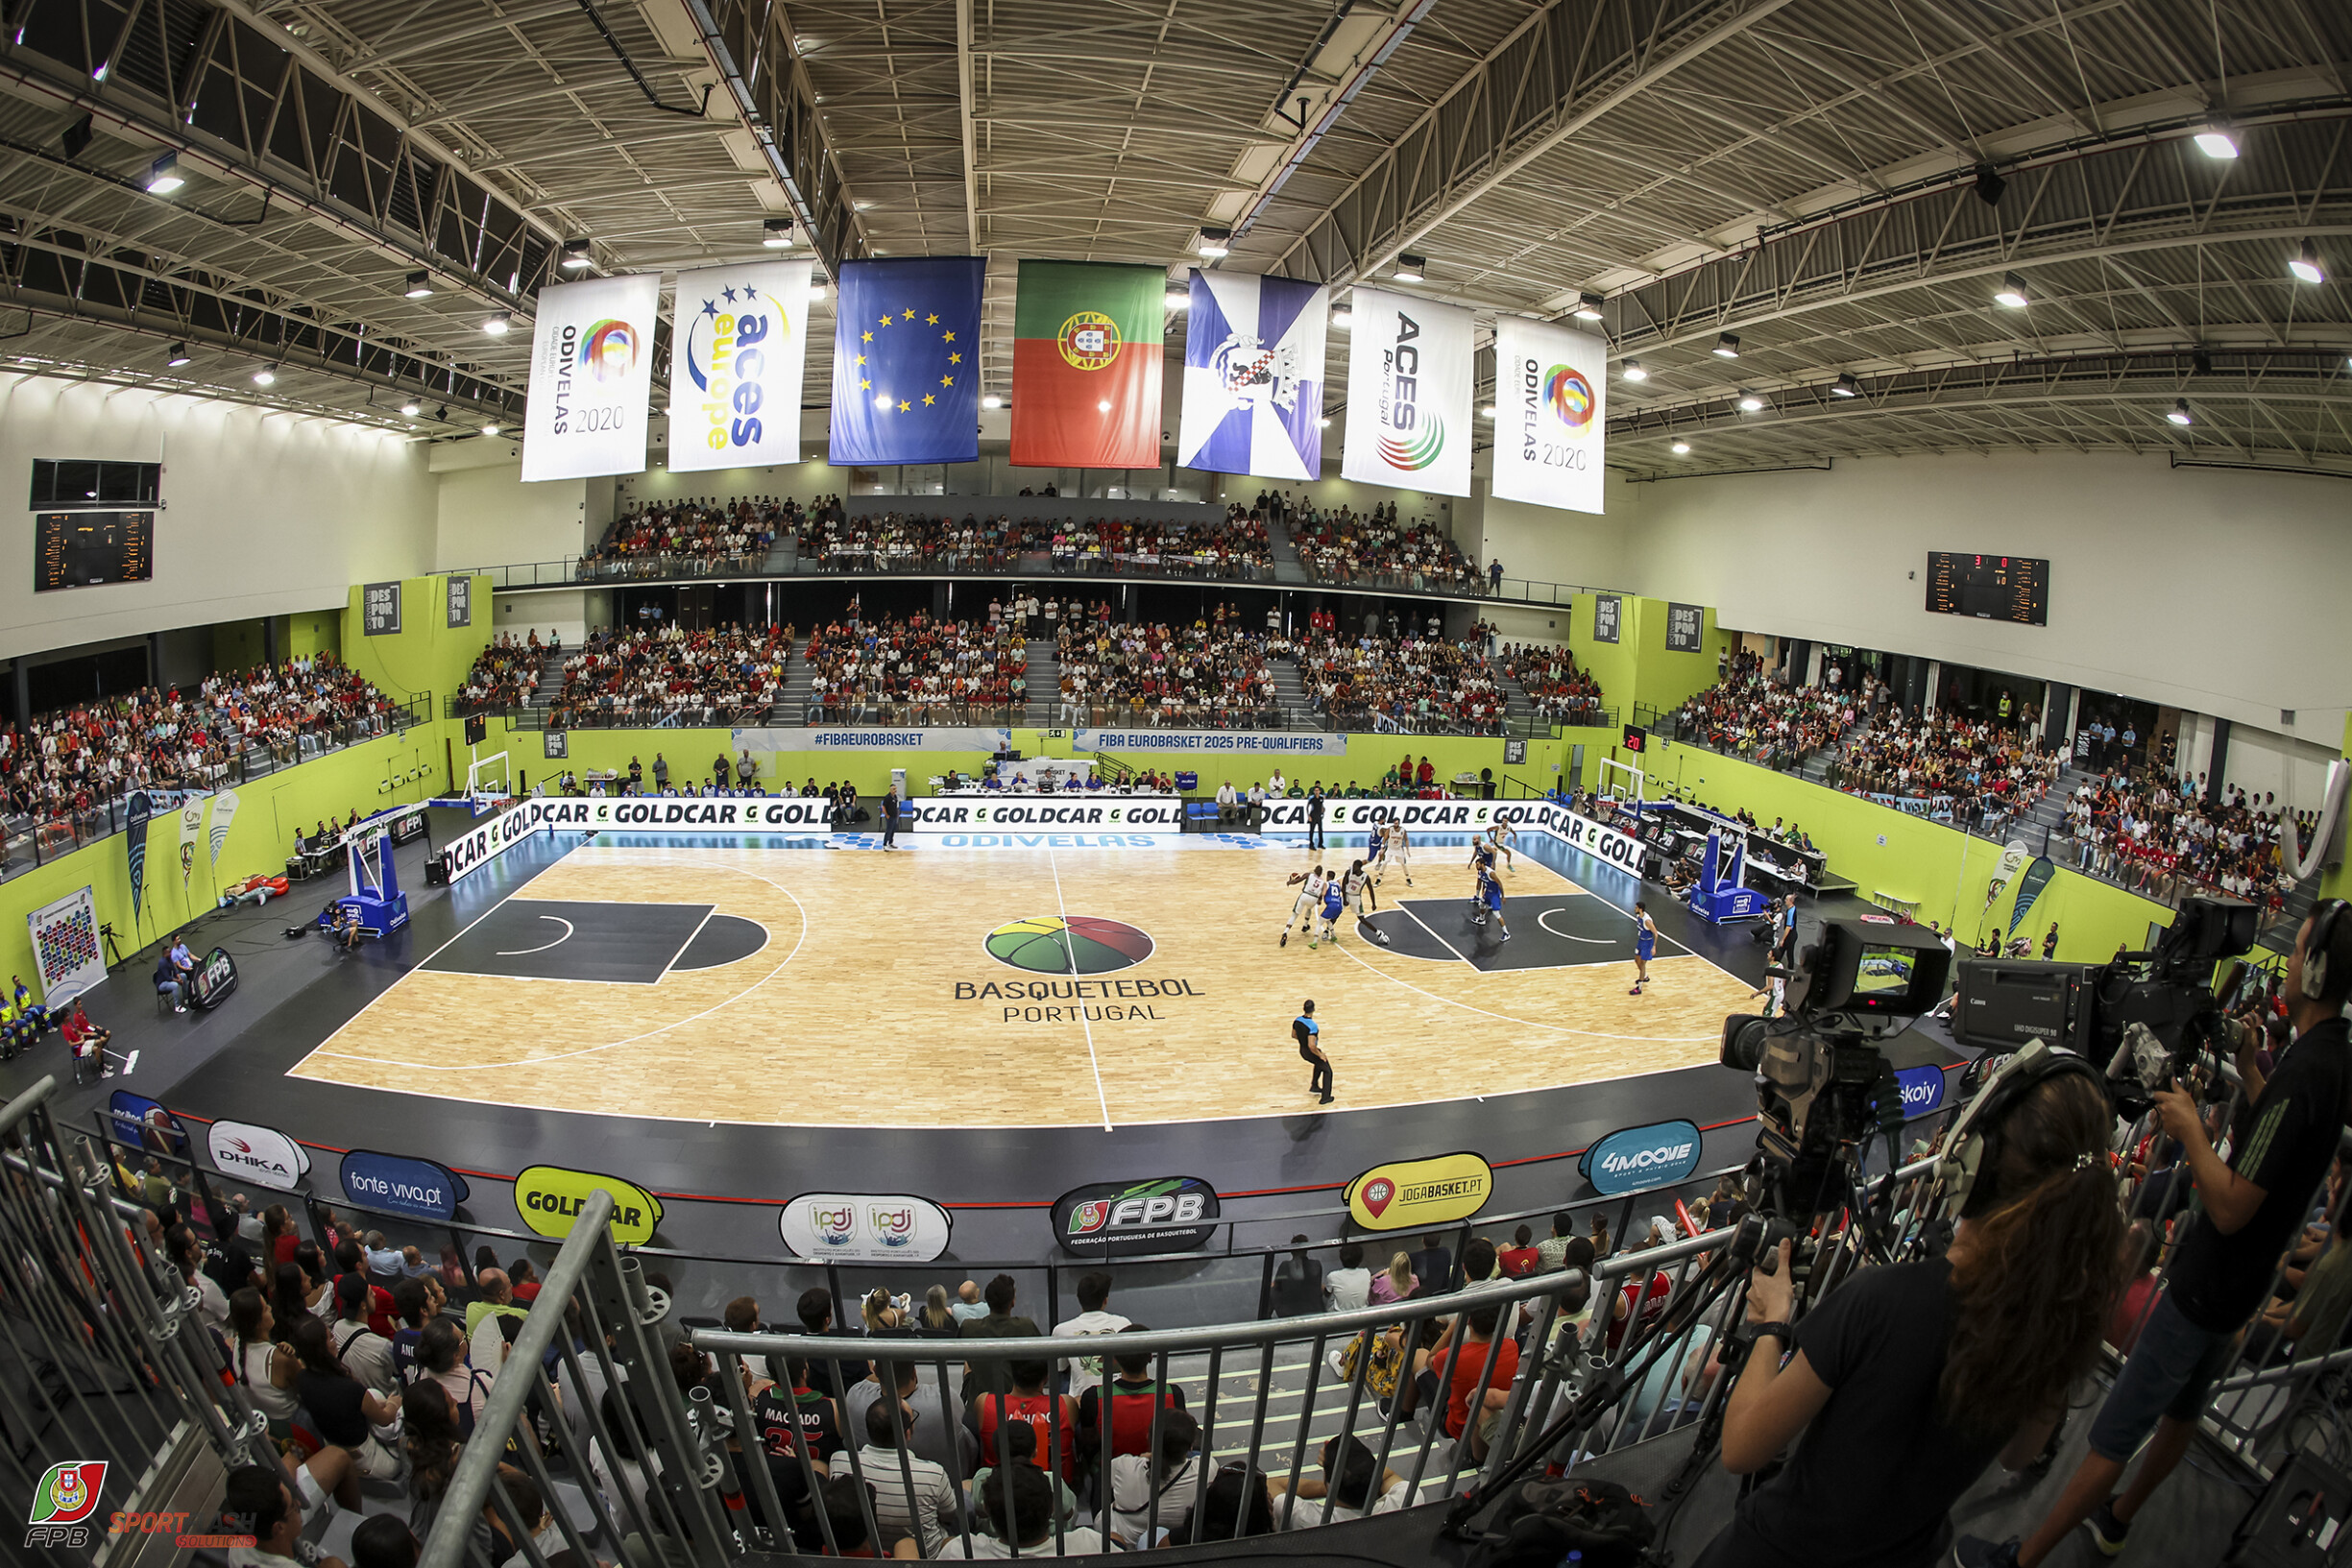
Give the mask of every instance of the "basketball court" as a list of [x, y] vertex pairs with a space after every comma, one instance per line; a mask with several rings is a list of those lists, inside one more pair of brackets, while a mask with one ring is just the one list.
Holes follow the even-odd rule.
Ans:
[[[1121, 1125], [1289, 1114], [1312, 1105], [1288, 1024], [1310, 996], [1338, 1071], [1341, 1111], [1561, 1087], [1713, 1061], [1723, 1016], [1747, 1004], [1752, 987], [1665, 936], [1645, 996], [1631, 997], [1633, 921], [1624, 908], [1521, 850], [1506, 881], [1512, 940], [1470, 923], [1466, 838], [1417, 843], [1412, 888], [1392, 869], [1370, 919], [1345, 918], [1337, 942], [1278, 941], [1297, 892], [1286, 879], [1316, 861], [1344, 864], [1359, 848], [1315, 853], [1281, 839], [1160, 840], [1109, 848], [919, 846], [897, 854], [786, 838], [681, 846], [607, 834], [560, 854], [375, 998], [293, 1070], [300, 1078], [521, 1107], [753, 1124], [885, 1126]], [[1612, 873], [1547, 843], [1545, 856]]]

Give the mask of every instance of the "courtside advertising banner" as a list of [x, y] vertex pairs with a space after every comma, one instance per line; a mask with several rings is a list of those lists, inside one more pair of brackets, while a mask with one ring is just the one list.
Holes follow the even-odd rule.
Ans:
[[643, 274], [546, 286], [538, 295], [524, 426], [521, 477], [526, 483], [643, 471], [660, 274]]
[[569, 1236], [593, 1191], [610, 1193], [614, 1205], [608, 1228], [616, 1244], [641, 1246], [650, 1242], [664, 1211], [660, 1199], [638, 1184], [607, 1174], [542, 1165], [529, 1167], [513, 1179], [517, 1208], [526, 1226], [543, 1237], [559, 1241]]
[[1220, 753], [1273, 756], [1346, 756], [1347, 748], [1346, 734], [1317, 732], [1266, 732], [1150, 730], [1127, 732], [1103, 729], [1078, 729], [1071, 732], [1073, 747], [1078, 751], [1150, 751]]
[[1178, 447], [1180, 465], [1205, 470], [1310, 481], [1321, 475], [1321, 393], [1330, 300], [1328, 287], [1286, 278], [1195, 271], [1191, 275]]
[[213, 1122], [208, 1132], [208, 1151], [214, 1165], [222, 1173], [275, 1190], [295, 1191], [310, 1165], [307, 1153], [298, 1143], [276, 1129], [230, 1121]]
[[[1543, 801], [1497, 802], [1451, 800], [1350, 800], [1326, 796], [1323, 820], [1326, 829], [1361, 831], [1374, 822], [1398, 821], [1409, 831], [1480, 831], [1505, 822], [1515, 828], [1550, 828], [1566, 813]], [[1304, 831], [1310, 824], [1310, 802], [1303, 799], [1268, 800], [1263, 808], [1265, 825], [1270, 829]]]
[[526, 802], [473, 828], [449, 842], [443, 852], [452, 884], [487, 865], [514, 844], [544, 828], [540, 818], [541, 802]]
[[1469, 495], [1472, 438], [1473, 316], [1469, 310], [1378, 289], [1358, 287], [1352, 292], [1348, 388], [1343, 475], [1351, 481], [1465, 496]]
[[86, 885], [36, 910], [27, 917], [44, 1005], [53, 1013], [77, 995], [86, 991], [106, 977], [107, 966], [95, 915], [93, 889]]
[[1376, 1231], [1433, 1228], [1474, 1217], [1492, 1194], [1492, 1172], [1486, 1159], [1474, 1152], [1463, 1151], [1435, 1157], [1393, 1162], [1364, 1171], [1346, 1186], [1344, 1198], [1358, 1228]]
[[1695, 1172], [1703, 1155], [1703, 1137], [1697, 1125], [1685, 1119], [1615, 1130], [1588, 1146], [1579, 1161], [1579, 1171], [1601, 1196], [1614, 1196], [1680, 1183]]
[[456, 1216], [457, 1206], [471, 1195], [466, 1180], [436, 1162], [355, 1148], [342, 1156], [338, 1176], [346, 1197], [352, 1203], [423, 1220], [446, 1223]]
[[676, 279], [671, 339], [676, 348], [668, 417], [668, 468], [677, 472], [801, 462], [800, 411], [808, 341], [808, 303], [812, 263], [800, 260], [755, 263], [681, 273]]
[[1096, 1183], [1070, 1190], [1054, 1202], [1051, 1218], [1055, 1239], [1065, 1252], [1094, 1258], [1160, 1254], [1198, 1249], [1214, 1239], [1221, 1216], [1220, 1196], [1210, 1183], [1193, 1176], [1171, 1176], [1128, 1183]]
[[915, 1195], [812, 1193], [795, 1196], [780, 1211], [780, 1238], [800, 1258], [822, 1263], [845, 1262], [924, 1264], [944, 1254], [952, 1237], [953, 1218], [938, 1203]]
[[1496, 383], [1492, 495], [1502, 498], [1597, 514], [1603, 513], [1604, 405], [1606, 341], [1589, 334], [1505, 314], [1496, 323]]

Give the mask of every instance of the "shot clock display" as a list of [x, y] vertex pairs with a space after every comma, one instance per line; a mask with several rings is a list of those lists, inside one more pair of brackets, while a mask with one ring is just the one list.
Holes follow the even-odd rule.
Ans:
[[1928, 558], [1926, 608], [1928, 612], [2007, 621], [2035, 626], [2047, 625], [2048, 559], [1931, 551]]

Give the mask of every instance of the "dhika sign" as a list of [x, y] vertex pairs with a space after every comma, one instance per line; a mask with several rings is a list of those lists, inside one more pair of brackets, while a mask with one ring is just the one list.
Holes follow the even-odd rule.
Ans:
[[924, 1198], [901, 1194], [814, 1193], [799, 1194], [784, 1206], [779, 1218], [782, 1242], [797, 1255], [815, 1262], [928, 1263], [943, 1255], [952, 1238], [953, 1218], [941, 1205]]
[[1166, 1253], [1199, 1248], [1214, 1238], [1221, 1213], [1218, 1194], [1209, 1184], [1196, 1177], [1173, 1176], [1127, 1184], [1113, 1183], [1089, 1184], [1064, 1194], [1053, 1206], [1052, 1222], [1056, 1242], [1068, 1253], [1092, 1258]]
[[1696, 1124], [1685, 1119], [1617, 1130], [1591, 1145], [1579, 1161], [1579, 1171], [1601, 1196], [1616, 1196], [1686, 1181], [1697, 1169], [1703, 1154], [1703, 1134]]
[[649, 1243], [664, 1212], [659, 1199], [638, 1185], [618, 1177], [547, 1166], [532, 1166], [517, 1175], [514, 1186], [517, 1208], [525, 1224], [538, 1235], [558, 1241], [569, 1236], [591, 1193], [601, 1190], [612, 1194], [614, 1205], [609, 1229], [618, 1244], [640, 1245]]
[[231, 1121], [213, 1122], [208, 1133], [208, 1151], [213, 1164], [224, 1175], [280, 1191], [295, 1191], [309, 1167], [308, 1155], [296, 1141], [274, 1129]]
[[1362, 1229], [1380, 1231], [1413, 1229], [1457, 1222], [1477, 1214], [1492, 1194], [1492, 1171], [1486, 1159], [1475, 1153], [1465, 1151], [1436, 1157], [1388, 1163], [1365, 1171], [1348, 1184], [1345, 1196], [1353, 1220]]

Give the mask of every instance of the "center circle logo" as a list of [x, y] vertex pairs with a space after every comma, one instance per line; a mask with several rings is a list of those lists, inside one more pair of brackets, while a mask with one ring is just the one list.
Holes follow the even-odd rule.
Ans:
[[1571, 433], [1581, 435], [1591, 419], [1596, 400], [1590, 382], [1579, 371], [1564, 365], [1555, 365], [1546, 374], [1546, 398], [1554, 414]]
[[1068, 363], [1082, 371], [1097, 371], [1109, 366], [1117, 356], [1123, 339], [1116, 324], [1108, 315], [1087, 309], [1074, 314], [1063, 323], [1058, 335], [1059, 351]]
[[1036, 916], [1009, 922], [995, 929], [984, 941], [987, 952], [996, 959], [1014, 968], [1044, 975], [1100, 975], [1134, 967], [1149, 958], [1154, 950], [1153, 940], [1140, 929], [1113, 920], [1089, 916]]

